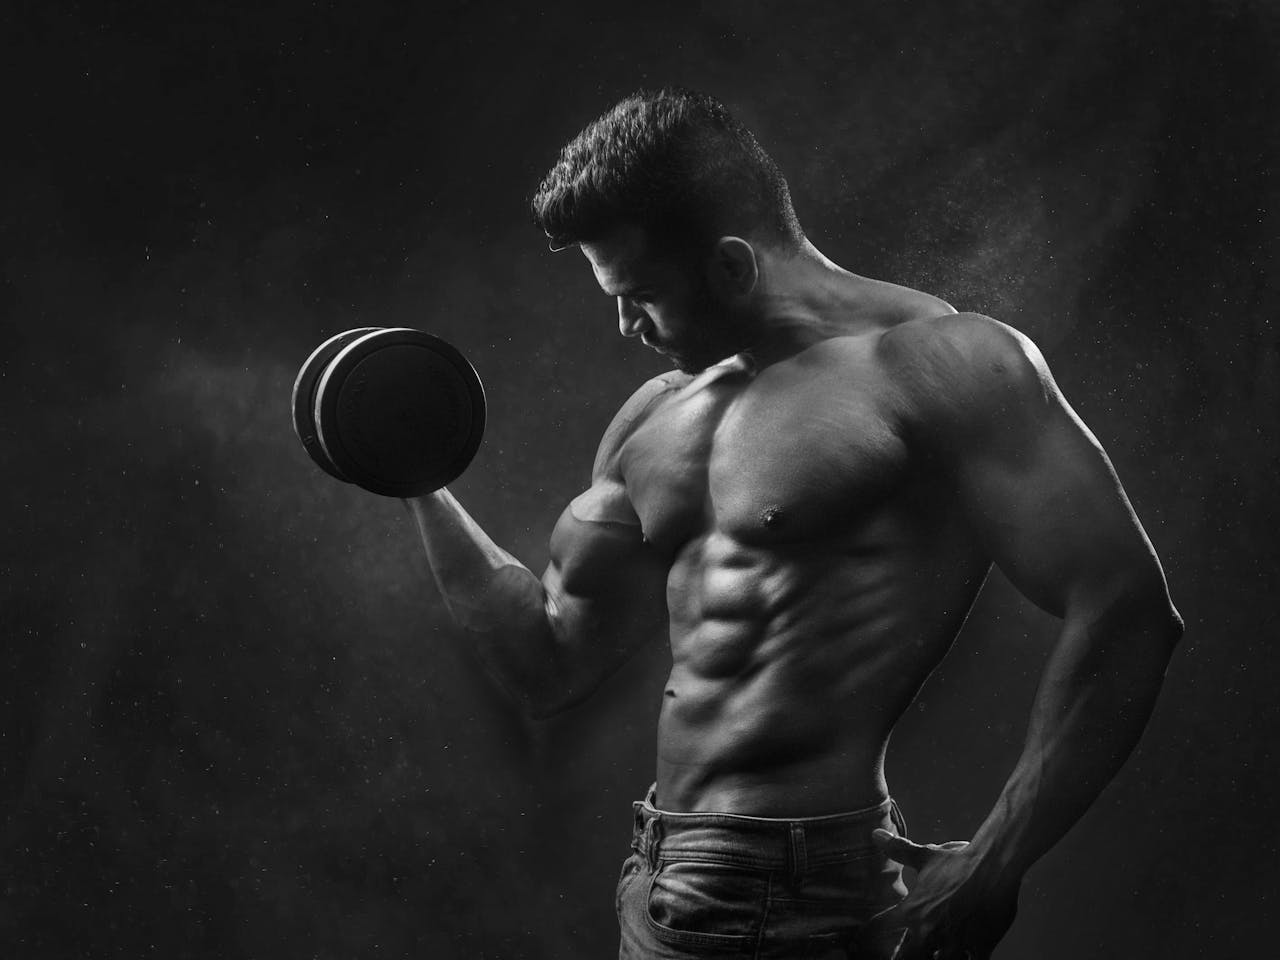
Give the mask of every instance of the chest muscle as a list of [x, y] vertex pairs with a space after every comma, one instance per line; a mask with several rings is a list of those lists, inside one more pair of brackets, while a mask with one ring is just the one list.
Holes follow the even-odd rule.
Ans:
[[622, 462], [627, 491], [649, 540], [672, 551], [702, 533], [719, 530], [742, 542], [763, 544], [825, 539], [871, 515], [900, 482], [907, 454], [882, 406], [874, 402], [875, 391], [850, 387], [846, 370], [818, 370], [793, 364], [770, 367], [756, 377], [727, 377], [673, 398], [653, 415], [627, 440]]

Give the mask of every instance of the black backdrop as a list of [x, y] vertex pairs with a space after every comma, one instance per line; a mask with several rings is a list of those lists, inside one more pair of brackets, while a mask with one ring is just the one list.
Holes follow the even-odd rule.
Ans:
[[[613, 312], [577, 252], [550, 254], [526, 217], [527, 198], [561, 142], [618, 97], [641, 85], [680, 83], [718, 94], [746, 119], [789, 176], [801, 219], [818, 248], [853, 271], [922, 288], [1020, 327], [1040, 343], [1068, 396], [1107, 447], [1162, 558], [1189, 628], [1151, 727], [1133, 760], [1088, 816], [1029, 876], [1019, 921], [999, 957], [1250, 957], [1277, 937], [1274, 809], [1277, 334], [1274, 302], [1277, 18], [1270, 3], [1229, 0], [1207, 3], [727, 4], [217, 4], [6, 4], [3, 20], [3, 476], [3, 671], [0, 681], [0, 952], [11, 957], [598, 958], [614, 952], [612, 887], [627, 841], [629, 802], [649, 784], [664, 651], [642, 653], [586, 707], [547, 724], [524, 724], [495, 697], [450, 629], [400, 505], [333, 482], [313, 467], [291, 434], [286, 403], [296, 366], [325, 335], [356, 325], [419, 325], [459, 344], [487, 380], [492, 424], [479, 457], [455, 490], [496, 537], [540, 570], [551, 522], [584, 483], [602, 425], [657, 360], [617, 336]], [[967, 837], [986, 812], [1012, 762], [1054, 624], [993, 576], [962, 638], [895, 735], [888, 772], [918, 840]]]

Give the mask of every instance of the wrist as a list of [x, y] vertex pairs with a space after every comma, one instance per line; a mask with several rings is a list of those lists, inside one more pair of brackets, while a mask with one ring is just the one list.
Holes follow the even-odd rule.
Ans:
[[999, 834], [983, 825], [965, 851], [973, 866], [973, 878], [979, 886], [988, 890], [1003, 890], [1018, 887], [1030, 865], [1029, 860], [1019, 851], [1016, 839], [1006, 834]]
[[456, 502], [446, 488], [442, 488], [415, 496], [399, 498], [406, 509], [413, 517], [425, 517], [447, 506], [451, 501]]

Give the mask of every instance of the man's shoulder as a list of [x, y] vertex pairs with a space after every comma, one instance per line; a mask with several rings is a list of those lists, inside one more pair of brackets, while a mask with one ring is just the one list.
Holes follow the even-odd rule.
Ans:
[[955, 313], [926, 319], [913, 319], [888, 328], [880, 333], [876, 353], [887, 371], [902, 388], [914, 391], [923, 389], [942, 397], [975, 399], [991, 393], [1020, 392], [1042, 383], [1047, 373], [1042, 355], [1030, 339], [1008, 324], [978, 313]]
[[622, 404], [606, 432], [606, 439], [612, 434], [627, 435], [667, 398], [685, 387], [692, 379], [689, 375], [675, 371], [669, 371], [652, 378], [643, 384]]
[[967, 360], [986, 358], [1011, 359], [1024, 352], [1029, 339], [1010, 325], [985, 315], [972, 312], [957, 312], [942, 315], [914, 318], [888, 327], [881, 332], [879, 343], [881, 356], [889, 361], [904, 362], [963, 363]]
[[691, 378], [687, 375], [672, 370], [654, 377], [644, 383], [623, 403], [605, 431], [600, 444], [596, 463], [597, 471], [606, 462], [614, 458], [625, 441], [637, 427], [663, 400], [686, 385]]

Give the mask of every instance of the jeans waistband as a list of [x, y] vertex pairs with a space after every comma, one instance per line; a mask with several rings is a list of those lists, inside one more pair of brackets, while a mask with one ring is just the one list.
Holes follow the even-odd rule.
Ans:
[[675, 813], [656, 808], [656, 784], [651, 786], [644, 800], [634, 802], [632, 848], [653, 866], [662, 858], [691, 859], [801, 872], [807, 867], [861, 858], [878, 852], [871, 839], [872, 830], [879, 828], [905, 835], [905, 823], [895, 801], [888, 797], [879, 804], [854, 811], [824, 816], [784, 819], [721, 813]]

